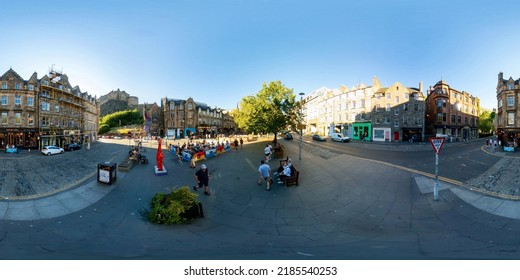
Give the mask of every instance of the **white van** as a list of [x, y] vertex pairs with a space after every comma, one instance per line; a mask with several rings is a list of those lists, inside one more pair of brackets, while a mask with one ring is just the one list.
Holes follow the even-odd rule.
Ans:
[[332, 141], [345, 142], [350, 142], [350, 137], [342, 135], [341, 133], [332, 133], [330, 136], [330, 137]]

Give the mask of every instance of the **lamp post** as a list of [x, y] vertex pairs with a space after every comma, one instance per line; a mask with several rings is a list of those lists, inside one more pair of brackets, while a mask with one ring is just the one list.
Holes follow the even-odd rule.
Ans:
[[301, 92], [299, 93], [300, 97], [300, 114], [299, 118], [300, 132], [299, 152], [299, 159], [301, 162], [301, 157], [302, 139], [302, 132], [303, 124], [302, 126], [303, 112], [303, 105], [302, 100], [305, 93]]
[[[462, 116], [458, 114], [461, 114], [461, 109], [462, 105], [461, 103], [457, 101], [456, 105], [457, 111], [457, 119], [454, 121], [458, 122], [456, 123], [457, 129], [457, 137], [461, 137], [460, 136], [462, 133]], [[458, 120], [459, 116], [461, 119], [461, 123], [459, 126]]]

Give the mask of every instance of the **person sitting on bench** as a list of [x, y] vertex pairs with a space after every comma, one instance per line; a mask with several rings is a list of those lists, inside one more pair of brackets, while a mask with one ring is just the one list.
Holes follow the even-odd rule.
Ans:
[[283, 184], [283, 180], [286, 178], [289, 178], [291, 175], [291, 166], [288, 162], [288, 164], [284, 164], [283, 169], [283, 171], [279, 173], [279, 179], [278, 183], [281, 184]]

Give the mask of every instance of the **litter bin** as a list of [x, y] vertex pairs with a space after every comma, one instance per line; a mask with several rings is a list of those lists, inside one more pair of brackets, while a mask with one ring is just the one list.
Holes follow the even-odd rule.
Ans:
[[98, 164], [98, 182], [105, 183], [110, 185], [116, 181], [117, 175], [117, 164], [111, 164], [110, 162], [106, 162], [103, 164]]

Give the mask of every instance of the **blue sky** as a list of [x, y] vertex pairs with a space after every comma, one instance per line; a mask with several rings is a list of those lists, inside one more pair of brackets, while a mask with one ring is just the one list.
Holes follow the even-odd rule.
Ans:
[[496, 89], [498, 72], [503, 71], [505, 77], [520, 78], [520, 35], [520, 9], [514, 0], [485, 1], [481, 0], [464, 1], [370, 0], [365, 1], [315, 0], [194, 0], [134, 1], [112, 0], [102, 1], [30, 0], [2, 2], [0, 22], [2, 45], [0, 49], [0, 73], [12, 68], [26, 80], [35, 70], [40, 78], [53, 66], [67, 74], [72, 84], [93, 95], [100, 96], [118, 88], [139, 97], [140, 103], [159, 103], [162, 97], [189, 98], [222, 108], [234, 108], [243, 96], [257, 93], [265, 82], [279, 80], [297, 94], [301, 92], [310, 93], [323, 86], [337, 89], [341, 84], [351, 87], [361, 83], [371, 85], [373, 76], [377, 76], [385, 87], [397, 81], [415, 88], [422, 81], [426, 88], [442, 79], [455, 89], [467, 91], [480, 98], [482, 107], [496, 108]]

